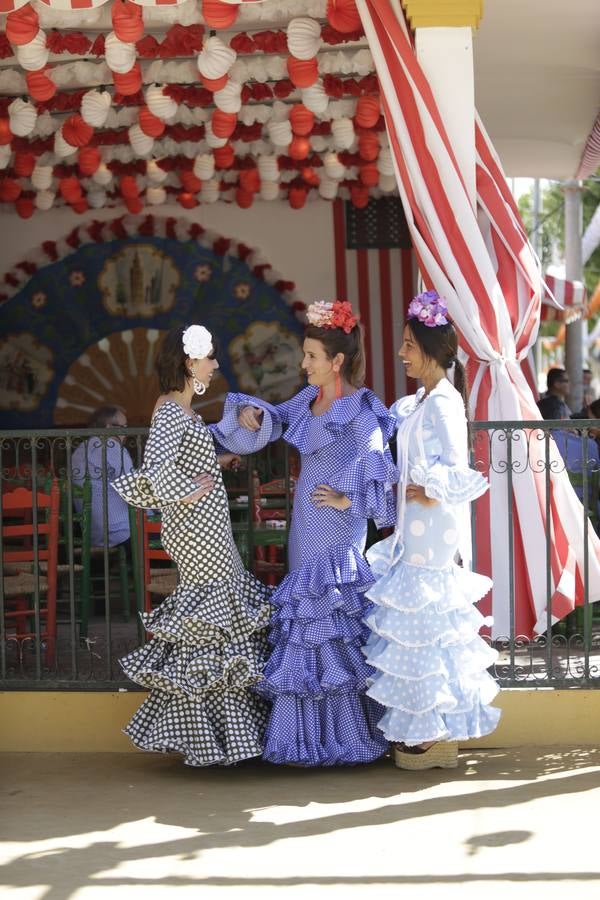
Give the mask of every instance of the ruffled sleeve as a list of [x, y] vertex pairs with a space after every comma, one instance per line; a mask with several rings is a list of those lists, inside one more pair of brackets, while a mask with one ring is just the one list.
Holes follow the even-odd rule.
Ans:
[[[178, 464], [179, 451], [188, 424], [186, 415], [183, 410], [177, 410], [176, 404], [164, 403], [154, 416], [144, 454], [144, 462], [142, 468], [120, 477], [112, 482], [112, 486], [128, 504], [144, 508], [158, 508], [182, 501], [194, 493], [199, 488], [194, 480], [184, 473]], [[201, 472], [202, 464], [199, 459], [197, 471]]]
[[410, 471], [410, 482], [423, 487], [427, 496], [438, 501], [450, 504], [469, 502], [476, 499], [485, 493], [489, 486], [487, 480], [477, 471], [469, 467], [467, 450], [468, 444], [467, 425], [462, 406], [462, 402], [457, 393], [458, 403], [454, 399], [441, 392], [429, 396], [427, 414], [440, 447], [438, 458], [431, 463], [423, 465], [419, 463], [413, 466]]
[[[221, 421], [214, 425], [209, 426], [216, 444], [231, 452], [242, 454], [249, 454], [259, 451], [271, 441], [278, 439], [281, 435], [282, 431], [283, 418], [279, 408], [255, 397], [241, 393], [228, 393], [226, 400]], [[239, 425], [238, 419], [243, 408], [250, 405], [264, 410], [261, 425], [259, 431], [253, 432]]]

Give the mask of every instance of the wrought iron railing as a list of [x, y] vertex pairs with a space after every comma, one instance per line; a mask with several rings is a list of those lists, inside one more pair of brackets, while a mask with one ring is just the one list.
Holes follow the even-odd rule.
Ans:
[[[33, 529], [31, 562], [11, 562], [11, 539], [0, 535], [0, 658], [0, 688], [22, 690], [54, 689], [95, 690], [136, 689], [122, 674], [117, 660], [146, 638], [136, 611], [142, 606], [145, 588], [143, 547], [140, 514], [132, 513], [128, 519], [134, 531], [133, 544], [111, 546], [110, 481], [130, 462], [137, 467], [141, 462], [147, 429], [8, 431], [0, 432], [0, 515], [4, 526], [19, 520], [4, 510], [4, 499], [20, 486], [38, 494], [58, 484], [60, 501], [57, 615], [55, 635], [45, 631], [47, 574], [39, 553], [42, 546]], [[472, 463], [482, 470], [491, 469], [501, 480], [501, 490], [505, 492], [506, 519], [499, 531], [506, 535], [508, 632], [486, 637], [500, 652], [492, 672], [502, 687], [600, 687], [600, 619], [596, 621], [590, 595], [588, 535], [598, 526], [600, 463], [594, 434], [600, 431], [600, 421], [482, 422], [472, 424]], [[546, 578], [546, 632], [535, 637], [518, 635], [514, 571], [516, 523], [512, 503], [513, 488], [529, 467], [543, 479], [546, 534], [552, 534], [551, 474], [565, 468], [584, 502], [579, 539], [583, 538], [583, 580], [578, 586], [578, 611], [557, 623], [552, 616], [551, 546], [547, 541], [540, 563]], [[292, 501], [293, 474], [296, 463], [283, 441], [246, 460], [243, 471], [224, 474], [230, 495], [235, 539], [246, 564], [253, 565], [258, 544], [285, 545]], [[85, 537], [90, 535], [91, 505], [84, 488], [95, 480], [96, 539], [100, 528], [99, 547], [94, 547], [86, 574]], [[262, 504], [278, 506], [285, 523], [281, 529], [258, 524], [253, 513]], [[281, 490], [277, 501], [258, 497], [261, 483], [280, 480]], [[472, 506], [474, 567], [481, 547], [476, 505]], [[552, 451], [553, 436], [569, 447], [568, 465]], [[30, 519], [38, 525], [47, 513], [33, 506]], [[28, 579], [29, 595], [18, 596], [19, 578]], [[96, 441], [94, 463], [82, 448]], [[380, 536], [371, 528], [371, 541]]]

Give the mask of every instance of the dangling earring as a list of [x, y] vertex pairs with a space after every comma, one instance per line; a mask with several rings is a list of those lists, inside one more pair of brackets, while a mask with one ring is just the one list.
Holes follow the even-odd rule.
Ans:
[[193, 375], [193, 387], [195, 394], [202, 396], [206, 390], [206, 385], [197, 379], [197, 377]]
[[318, 388], [319, 389], [316, 400], [317, 403], [321, 401], [323, 398], [324, 394], [322, 386]]
[[335, 385], [335, 389], [336, 393], [335, 392], [336, 399], [340, 399], [342, 396], [342, 387], [341, 378], [339, 370], [336, 371]]

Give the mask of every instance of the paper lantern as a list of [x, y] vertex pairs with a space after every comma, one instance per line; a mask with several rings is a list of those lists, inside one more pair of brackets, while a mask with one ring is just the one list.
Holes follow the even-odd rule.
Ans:
[[61, 178], [59, 181], [59, 191], [62, 197], [67, 203], [71, 204], [75, 203], [82, 198], [82, 188], [78, 179], [74, 176]]
[[379, 119], [380, 111], [380, 105], [378, 97], [371, 95], [362, 95], [358, 100], [356, 108], [355, 119], [356, 124], [362, 128], [371, 128], [376, 125]]
[[295, 135], [306, 136], [310, 134], [314, 125], [314, 114], [302, 104], [296, 104], [291, 109], [289, 117], [291, 126]]
[[376, 164], [372, 162], [361, 165], [359, 172], [359, 177], [362, 184], [368, 187], [376, 187], [379, 181], [379, 172]]
[[328, 0], [326, 13], [328, 21], [333, 28], [339, 32], [346, 33], [362, 30], [362, 23], [357, 9], [355, 0]]
[[34, 38], [29, 42], [15, 48], [15, 55], [20, 66], [27, 71], [37, 71], [44, 68], [48, 60], [49, 55], [49, 51], [46, 45], [46, 33], [40, 28]]
[[256, 168], [241, 170], [239, 177], [239, 185], [242, 190], [251, 193], [257, 193], [260, 188], [260, 176], [258, 171]]
[[215, 149], [213, 154], [216, 168], [221, 169], [227, 169], [232, 167], [235, 159], [233, 147], [228, 143], [223, 146]]
[[215, 91], [213, 99], [217, 108], [225, 113], [236, 114], [240, 111], [242, 103], [241, 96], [242, 85], [232, 80], [228, 79], [226, 84], [222, 89]]
[[194, 194], [189, 192], [180, 192], [177, 197], [177, 202], [185, 209], [190, 209], [194, 208], [198, 205], [198, 201]]
[[329, 103], [329, 98], [322, 84], [319, 80], [317, 83], [307, 88], [302, 90], [301, 94], [302, 104], [311, 111], [317, 115], [322, 115], [327, 110]]
[[310, 142], [306, 137], [294, 136], [289, 146], [288, 154], [293, 160], [300, 161], [305, 159], [308, 157], [310, 150]]
[[136, 3], [128, 2], [128, 0], [117, 0], [113, 4], [111, 12], [112, 21], [114, 32], [120, 41], [134, 43], [140, 40], [144, 33], [143, 11], [141, 6]]
[[346, 170], [345, 166], [340, 161], [336, 153], [327, 153], [323, 160], [326, 174], [328, 178], [335, 180], [340, 180], [344, 177]]
[[44, 166], [36, 165], [32, 173], [31, 178], [32, 184], [35, 189], [42, 192], [47, 191], [51, 186], [53, 179], [53, 167], [48, 165]]
[[331, 122], [331, 131], [335, 147], [341, 150], [348, 150], [354, 143], [356, 137], [352, 120], [346, 117], [341, 117]]
[[65, 140], [63, 136], [62, 127], [54, 133], [54, 153], [61, 158], [65, 158], [70, 156], [76, 152], [76, 148]]
[[6, 18], [5, 29], [6, 36], [9, 42], [15, 46], [19, 46], [30, 43], [36, 36], [39, 30], [39, 18], [37, 12], [28, 3], [19, 9], [9, 13]]
[[252, 192], [246, 191], [242, 188], [238, 188], [236, 191], [235, 197], [237, 205], [241, 208], [244, 209], [250, 208], [252, 206], [254, 199], [254, 195]]
[[95, 173], [99, 166], [101, 161], [101, 155], [100, 150], [96, 147], [88, 146], [81, 148], [78, 154], [78, 167], [82, 176], [91, 176]]
[[144, 134], [150, 137], [155, 138], [159, 137], [165, 131], [165, 123], [151, 112], [147, 106], [142, 106], [139, 111], [138, 125]]
[[116, 91], [124, 96], [131, 96], [137, 93], [142, 87], [142, 78], [141, 67], [137, 61], [129, 72], [123, 73], [113, 72], [113, 80]]
[[143, 208], [143, 203], [141, 199], [138, 194], [138, 196], [129, 198], [124, 198], [124, 202], [127, 209], [130, 214], [135, 215], [139, 214]]
[[237, 123], [237, 116], [233, 113], [227, 113], [217, 108], [213, 113], [211, 121], [211, 126], [213, 134], [219, 138], [229, 138], [235, 130]]
[[154, 184], [161, 184], [167, 177], [167, 172], [157, 164], [156, 160], [149, 160], [146, 164], [146, 175], [150, 182]]
[[38, 102], [46, 102], [54, 96], [57, 90], [57, 86], [48, 73], [49, 69], [43, 69], [39, 71], [30, 71], [26, 72], [26, 80], [28, 92], [33, 99]]
[[360, 135], [358, 143], [358, 152], [362, 159], [370, 162], [378, 158], [380, 147], [379, 136], [375, 132], [369, 131]]
[[30, 135], [35, 127], [37, 119], [37, 112], [33, 104], [18, 97], [8, 105], [9, 122], [11, 131], [15, 136], [24, 137]]
[[272, 121], [268, 123], [267, 130], [271, 142], [277, 147], [288, 147], [292, 140], [293, 135], [291, 125], [288, 119], [283, 121]]
[[301, 170], [301, 175], [304, 181], [309, 185], [313, 187], [317, 187], [320, 183], [320, 176], [316, 173], [312, 167], [306, 167]]
[[215, 79], [211, 79], [201, 76], [201, 81], [204, 87], [208, 90], [212, 92], [216, 92], [222, 90], [227, 84], [229, 80], [229, 76], [225, 74], [220, 77]]
[[0, 201], [10, 203], [14, 203], [20, 195], [22, 188], [19, 182], [14, 179], [8, 177], [0, 179]]
[[397, 184], [396, 180], [395, 175], [391, 175], [381, 174], [379, 181], [379, 189], [386, 193], [391, 193], [397, 191]]
[[96, 189], [94, 190], [88, 191], [86, 199], [90, 207], [97, 209], [104, 207], [106, 203], [107, 199], [107, 195], [105, 191]]
[[79, 215], [83, 214], [87, 211], [89, 207], [86, 198], [83, 197], [70, 204], [73, 211]]
[[47, 190], [42, 190], [36, 194], [34, 201], [36, 207], [42, 211], [48, 211], [53, 207], [55, 199], [55, 193]]
[[146, 202], [150, 205], [161, 205], [166, 201], [167, 197], [166, 191], [163, 187], [157, 186], [152, 186], [147, 188], [145, 194]]
[[315, 57], [309, 60], [300, 60], [290, 55], [287, 60], [287, 69], [289, 77], [293, 84], [299, 88], [307, 88], [313, 85], [317, 82], [319, 76], [317, 59]]
[[33, 214], [34, 210], [34, 203], [32, 199], [24, 197], [19, 197], [16, 201], [15, 205], [17, 213], [21, 218], [26, 219], [30, 218]]
[[10, 162], [11, 154], [11, 148], [9, 144], [0, 145], [0, 170], [6, 168]]
[[131, 175], [125, 175], [121, 177], [119, 184], [120, 191], [123, 197], [127, 199], [131, 199], [139, 196], [139, 189], [135, 177]]
[[229, 28], [234, 24], [237, 18], [239, 9], [237, 4], [224, 3], [219, 0], [202, 0], [202, 16], [205, 22], [210, 28], [221, 29]]
[[206, 181], [212, 179], [215, 169], [215, 161], [212, 154], [203, 154], [197, 156], [194, 162], [193, 172], [200, 181]]
[[110, 109], [112, 101], [111, 94], [105, 90], [89, 90], [83, 96], [81, 102], [81, 116], [86, 123], [95, 128], [100, 128], [105, 125]]
[[136, 156], [141, 157], [146, 157], [151, 154], [154, 144], [154, 138], [144, 133], [138, 123], [134, 123], [128, 130], [128, 136], [130, 144]]
[[197, 58], [197, 66], [202, 76], [211, 79], [216, 79], [221, 77], [229, 71], [235, 62], [237, 55], [235, 51], [230, 47], [224, 44], [219, 37], [214, 36], [208, 38], [205, 42], [202, 49]]
[[212, 124], [209, 120], [205, 125], [205, 139], [208, 145], [212, 149], [218, 149], [224, 147], [228, 141], [228, 137], [219, 137], [214, 134], [212, 127]]
[[89, 143], [95, 130], [88, 124], [83, 119], [79, 114], [74, 114], [65, 121], [62, 126], [62, 135], [65, 141], [73, 147], [82, 147]]
[[363, 185], [352, 185], [350, 188], [350, 195], [351, 201], [355, 207], [360, 208], [366, 207], [369, 201], [369, 188]]
[[96, 183], [102, 186], [107, 186], [113, 180], [112, 172], [110, 171], [105, 163], [101, 163], [98, 168], [94, 173], [91, 179]]
[[391, 151], [389, 147], [384, 147], [381, 151], [377, 162], [378, 170], [382, 175], [391, 176], [395, 176], [394, 166]]
[[202, 181], [190, 170], [184, 170], [179, 173], [180, 181], [187, 193], [196, 193], [202, 188]]
[[257, 160], [258, 170], [261, 180], [261, 181], [278, 182], [280, 177], [279, 165], [276, 156], [260, 155]]
[[305, 187], [292, 187], [289, 192], [288, 198], [290, 206], [294, 209], [299, 209], [303, 208], [306, 202], [308, 193]]
[[10, 128], [9, 119], [4, 117], [0, 119], [0, 145], [10, 145], [12, 138], [12, 133]]
[[176, 101], [165, 93], [163, 87], [159, 85], [152, 85], [147, 90], [145, 94], [146, 103], [151, 113], [162, 120], [167, 120], [173, 118], [177, 112], [177, 105]]
[[279, 198], [280, 191], [280, 187], [277, 182], [267, 181], [261, 181], [260, 195], [261, 199], [271, 202]]
[[321, 42], [321, 28], [319, 23], [312, 18], [304, 17], [291, 19], [287, 27], [287, 42], [289, 53], [294, 57], [302, 61], [312, 60], [317, 54], [319, 50]]
[[215, 203], [219, 198], [219, 182], [211, 178], [211, 180], [203, 182], [200, 197], [203, 203]]
[[124, 74], [130, 71], [136, 62], [137, 54], [136, 48], [134, 44], [120, 40], [114, 32], [110, 32], [105, 39], [105, 57], [106, 63], [111, 70], [120, 74]]
[[27, 178], [31, 176], [35, 167], [36, 162], [36, 158], [34, 154], [20, 151], [15, 154], [14, 167], [15, 174], [21, 177]]

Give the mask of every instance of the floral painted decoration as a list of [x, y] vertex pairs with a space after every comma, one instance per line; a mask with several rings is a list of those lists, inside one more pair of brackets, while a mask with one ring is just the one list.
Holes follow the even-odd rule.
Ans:
[[75, 287], [81, 287], [85, 282], [85, 276], [83, 272], [79, 270], [75, 270], [70, 273], [69, 278], [71, 285]]
[[203, 326], [199, 325], [192, 325], [183, 331], [183, 348], [186, 355], [192, 359], [202, 359], [208, 357], [213, 350], [212, 337], [211, 333]]
[[448, 310], [446, 300], [438, 295], [437, 291], [428, 291], [420, 294], [413, 298], [409, 306], [407, 315], [408, 319], [416, 319], [428, 327], [433, 327], [448, 324]]
[[212, 273], [212, 267], [208, 264], [201, 264], [196, 267], [194, 273], [194, 277], [198, 282], [203, 283], [207, 282], [211, 279]]
[[349, 334], [356, 325], [358, 321], [358, 317], [353, 314], [352, 307], [350, 303], [346, 301], [337, 301], [331, 302], [317, 301], [309, 305], [307, 312], [307, 317], [309, 324], [322, 328], [341, 328], [345, 333]]

